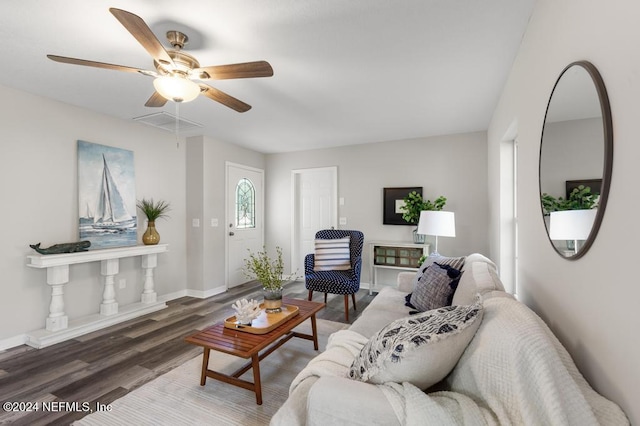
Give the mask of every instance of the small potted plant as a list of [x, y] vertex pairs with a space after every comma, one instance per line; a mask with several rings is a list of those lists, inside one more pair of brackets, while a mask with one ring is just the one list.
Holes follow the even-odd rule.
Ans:
[[[399, 208], [404, 211], [402, 216], [404, 220], [413, 225], [417, 225], [420, 217], [420, 212], [426, 210], [433, 210], [438, 211], [442, 210], [445, 205], [447, 200], [445, 196], [440, 196], [433, 201], [423, 199], [422, 195], [417, 193], [416, 191], [411, 191], [404, 199], [404, 205]], [[417, 226], [413, 232], [414, 243], [423, 245], [425, 236], [417, 233]]]
[[143, 212], [147, 219], [148, 223], [147, 229], [142, 236], [142, 242], [146, 245], [153, 245], [158, 244], [160, 240], [160, 236], [155, 227], [155, 221], [160, 218], [168, 217], [167, 213], [170, 209], [170, 204], [162, 200], [155, 202], [152, 198], [148, 200], [143, 198], [143, 199], [137, 202], [137, 207]]
[[574, 188], [567, 199], [560, 197], [557, 198], [544, 192], [541, 197], [542, 208], [545, 216], [547, 216], [553, 211], [576, 210], [590, 209], [598, 207], [599, 193], [592, 193], [590, 187], [582, 185], [580, 185], [576, 188]]
[[271, 259], [267, 252], [266, 247], [263, 246], [263, 250], [256, 253], [249, 252], [249, 257], [244, 260], [245, 264], [244, 273], [248, 278], [255, 279], [261, 283], [265, 300], [265, 311], [268, 313], [276, 313], [281, 311], [282, 301], [282, 294], [283, 282], [296, 279], [295, 274], [287, 276], [283, 276], [284, 265], [281, 248], [276, 246], [276, 251], [277, 255], [276, 259]]

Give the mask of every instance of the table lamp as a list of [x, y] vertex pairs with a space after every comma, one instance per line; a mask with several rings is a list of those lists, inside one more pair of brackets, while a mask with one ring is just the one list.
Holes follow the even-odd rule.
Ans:
[[421, 211], [419, 220], [417, 233], [426, 235], [435, 236], [435, 249], [433, 254], [438, 254], [438, 236], [451, 237], [455, 237], [455, 223], [454, 212], [444, 211]]
[[555, 211], [550, 213], [549, 238], [552, 240], [574, 240], [574, 255], [578, 252], [577, 240], [586, 240], [590, 233], [597, 213], [597, 209], [582, 209], [580, 210], [573, 210]]

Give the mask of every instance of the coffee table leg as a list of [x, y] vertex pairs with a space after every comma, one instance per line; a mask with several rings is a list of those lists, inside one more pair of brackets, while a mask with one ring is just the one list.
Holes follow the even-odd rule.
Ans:
[[200, 386], [204, 386], [205, 384], [207, 375], [206, 375], [208, 368], [208, 364], [210, 352], [210, 348], [204, 348], [202, 369], [201, 374]]
[[261, 382], [260, 377], [259, 360], [259, 356], [256, 352], [256, 354], [252, 355], [252, 367], [254, 379], [254, 384], [256, 397], [256, 401], [257, 405], [262, 405], [262, 401]]
[[316, 321], [316, 317], [314, 313], [311, 317], [312, 332], [314, 347], [315, 350], [319, 350], [318, 341], [317, 326]]

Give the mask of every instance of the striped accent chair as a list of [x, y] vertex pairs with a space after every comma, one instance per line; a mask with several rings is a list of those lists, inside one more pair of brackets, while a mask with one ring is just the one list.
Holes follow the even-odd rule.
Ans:
[[339, 261], [335, 269], [328, 269], [326, 265], [331, 262], [323, 262], [323, 266], [316, 265], [316, 253], [307, 254], [305, 258], [305, 286], [308, 291], [308, 300], [312, 300], [313, 292], [316, 291], [324, 293], [324, 301], [327, 302], [327, 293], [344, 295], [345, 315], [345, 321], [349, 321], [349, 306], [348, 295], [352, 296], [354, 311], [356, 311], [355, 293], [360, 289], [360, 279], [362, 263], [362, 255], [364, 236], [362, 232], [353, 230], [335, 230], [321, 230], [316, 233], [315, 238], [318, 242], [316, 250], [321, 253], [329, 247], [333, 250], [333, 246], [341, 244], [323, 244], [322, 240], [339, 240], [349, 237], [349, 266], [343, 267], [344, 263]]

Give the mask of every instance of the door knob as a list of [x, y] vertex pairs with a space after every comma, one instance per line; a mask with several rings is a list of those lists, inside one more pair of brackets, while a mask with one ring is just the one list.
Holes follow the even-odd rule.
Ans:
[[229, 232], [230, 237], [231, 236], [235, 235], [234, 232]]

